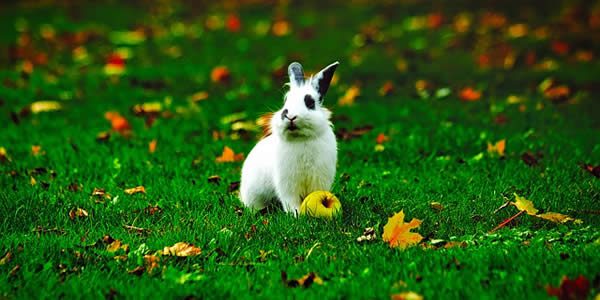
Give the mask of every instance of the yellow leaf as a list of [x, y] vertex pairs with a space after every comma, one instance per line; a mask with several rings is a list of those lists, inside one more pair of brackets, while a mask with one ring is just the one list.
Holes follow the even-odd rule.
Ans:
[[195, 246], [192, 244], [184, 242], [179, 242], [170, 247], [165, 247], [162, 252], [162, 255], [173, 256], [185, 257], [190, 256], [196, 256], [200, 254], [201, 254], [201, 249], [199, 247]]
[[515, 206], [518, 209], [522, 211], [526, 211], [527, 214], [532, 215], [536, 215], [538, 211], [534, 206], [532, 202], [533, 201], [528, 200], [524, 197], [519, 196], [515, 192], [515, 202], [511, 202], [511, 204]]
[[4, 147], [0, 147], [0, 162], [10, 161], [10, 160], [8, 156], [7, 151]]
[[566, 223], [571, 221], [577, 224], [583, 223], [581, 222], [583, 221], [579, 219], [575, 219], [567, 215], [562, 214], [553, 212], [546, 212], [548, 213], [544, 213], [536, 215], [534, 216], [544, 219], [548, 220], [555, 223]]
[[421, 296], [421, 295], [411, 291], [407, 291], [409, 292], [404, 292], [396, 294], [391, 295], [391, 299], [394, 300], [423, 300], [423, 296]]
[[38, 101], [32, 103], [29, 108], [30, 110], [33, 114], [37, 114], [43, 112], [48, 112], [60, 110], [62, 106], [59, 102], [55, 101]]
[[127, 244], [121, 244], [123, 243], [119, 240], [114, 240], [114, 241], [107, 245], [106, 248], [107, 251], [112, 253], [117, 251], [121, 248], [124, 252], [128, 252], [129, 250], [129, 245]]
[[504, 156], [505, 151], [506, 141], [507, 140], [503, 139], [493, 144], [492, 144], [488, 142], [487, 149], [488, 153], [492, 155]]
[[146, 193], [145, 188], [144, 186], [138, 186], [136, 187], [123, 190], [126, 191], [124, 192], [130, 195], [137, 193]]
[[360, 89], [358, 86], [352, 85], [346, 92], [338, 101], [339, 106], [349, 106], [354, 104], [355, 100], [360, 94]]
[[240, 161], [244, 159], [244, 155], [241, 153], [235, 154], [233, 150], [225, 145], [222, 155], [216, 158], [216, 161], [220, 163], [227, 162], [235, 162]]
[[422, 221], [414, 218], [408, 223], [405, 223], [404, 220], [405, 214], [401, 211], [388, 219], [388, 223], [384, 227], [383, 235], [382, 237], [384, 241], [389, 242], [390, 247], [399, 247], [402, 249], [418, 244], [423, 238], [419, 233], [410, 232], [410, 230], [419, 227]]

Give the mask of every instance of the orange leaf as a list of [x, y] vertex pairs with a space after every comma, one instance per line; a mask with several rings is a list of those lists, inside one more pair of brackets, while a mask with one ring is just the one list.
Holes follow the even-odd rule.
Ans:
[[131, 132], [131, 127], [128, 121], [121, 115], [117, 112], [111, 111], [105, 113], [105, 119], [106, 119], [111, 122], [111, 126], [113, 130], [119, 133], [124, 136], [128, 136]]
[[352, 85], [346, 92], [338, 101], [338, 105], [343, 106], [349, 106], [354, 104], [355, 100], [360, 94], [361, 90], [358, 86]]
[[145, 188], [144, 186], [138, 186], [136, 187], [123, 190], [126, 191], [124, 192], [130, 195], [137, 193], [141, 193], [145, 194], [146, 193]]
[[467, 87], [460, 90], [459, 94], [459, 98], [464, 101], [478, 101], [481, 97], [481, 92], [474, 89], [470, 87]]
[[45, 151], [42, 151], [42, 147], [39, 145], [32, 145], [31, 148], [31, 152], [33, 156], [45, 155]]
[[416, 293], [411, 291], [407, 291], [409, 292], [404, 292], [396, 294], [391, 295], [391, 299], [394, 300], [422, 300], [424, 299], [422, 295]]
[[405, 214], [401, 211], [388, 219], [388, 223], [384, 227], [382, 239], [387, 242], [389, 242], [390, 247], [398, 247], [402, 249], [418, 244], [423, 238], [419, 233], [410, 232], [411, 229], [414, 229], [419, 227], [422, 221], [414, 218], [408, 223], [405, 223], [404, 220]]
[[225, 145], [222, 155], [216, 158], [216, 161], [220, 163], [229, 162], [234, 162], [241, 161], [244, 159], [244, 155], [241, 153], [235, 154], [233, 150]]
[[231, 74], [229, 70], [226, 66], [215, 66], [211, 72], [211, 80], [216, 83], [223, 83], [228, 82], [231, 78]]
[[377, 136], [376, 140], [377, 144], [382, 144], [387, 141], [389, 141], [389, 137], [382, 133], [381, 133]]
[[507, 140], [503, 139], [493, 144], [492, 144], [488, 142], [487, 149], [488, 153], [493, 155], [504, 156], [505, 151], [506, 141]]
[[156, 151], [157, 141], [158, 140], [154, 139], [150, 141], [148, 147], [149, 153], [154, 153]]
[[241, 22], [238, 16], [234, 14], [230, 14], [227, 18], [226, 23], [226, 28], [231, 32], [239, 32], [241, 28]]
[[165, 247], [162, 252], [162, 255], [173, 256], [185, 257], [190, 256], [196, 256], [200, 254], [201, 254], [201, 249], [199, 247], [195, 246], [192, 244], [184, 242], [179, 242], [170, 247]]

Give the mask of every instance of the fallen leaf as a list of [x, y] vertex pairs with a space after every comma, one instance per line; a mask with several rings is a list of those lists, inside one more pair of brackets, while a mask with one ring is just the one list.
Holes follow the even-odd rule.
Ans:
[[501, 157], [504, 156], [506, 144], [506, 140], [504, 139], [503, 139], [493, 144], [492, 144], [488, 142], [487, 146], [487, 150], [490, 155], [496, 155]]
[[197, 247], [192, 244], [184, 242], [179, 242], [170, 247], [165, 247], [162, 252], [162, 255], [171, 256], [185, 257], [190, 256], [196, 256], [200, 254], [201, 254], [201, 248]]
[[474, 101], [478, 101], [481, 97], [482, 93], [470, 87], [462, 88], [459, 92], [459, 97], [461, 100], [470, 102]]
[[524, 163], [529, 166], [535, 166], [539, 164], [539, 162], [537, 158], [532, 154], [528, 152], [526, 152], [522, 154], [521, 158]]
[[97, 200], [98, 201], [110, 200], [112, 198], [110, 194], [108, 193], [106, 193], [105, 189], [101, 188], [94, 188], [93, 192], [92, 192], [91, 196], [95, 197]]
[[284, 36], [290, 33], [291, 31], [291, 26], [289, 22], [285, 20], [278, 20], [273, 23], [271, 30], [274, 36]]
[[377, 238], [375, 229], [372, 227], [369, 227], [365, 228], [361, 236], [357, 238], [357, 242], [371, 241], [376, 239]]
[[231, 79], [231, 74], [229, 70], [226, 66], [217, 66], [212, 69], [211, 74], [211, 78], [212, 82], [217, 83], [226, 83], [230, 81]]
[[12, 259], [13, 256], [11, 252], [7, 252], [0, 260], [0, 266], [9, 263]]
[[323, 280], [313, 272], [311, 272], [302, 277], [298, 279], [288, 279], [287, 277], [287, 273], [283, 271], [281, 273], [281, 277], [283, 282], [287, 287], [291, 287], [293, 288], [301, 286], [301, 287], [308, 288], [314, 283], [321, 285], [323, 284]]
[[163, 109], [163, 104], [160, 102], [148, 102], [146, 103], [138, 104], [134, 105], [131, 109], [133, 113], [137, 116], [148, 116], [150, 115], [155, 116], [161, 113]]
[[222, 178], [218, 175], [213, 175], [208, 178], [208, 182], [211, 183], [219, 185], [218, 184], [220, 183], [221, 179]]
[[563, 224], [568, 222], [572, 222], [576, 224], [580, 224], [584, 222], [583, 221], [579, 219], [575, 219], [567, 215], [562, 214], [553, 212], [545, 212], [547, 213], [538, 214], [534, 216], [556, 223], [560, 223]]
[[105, 118], [109, 121], [111, 122], [112, 131], [113, 130], [119, 133], [124, 136], [129, 136], [131, 133], [131, 127], [128, 121], [121, 115], [117, 112], [111, 111], [105, 113]]
[[137, 187], [126, 189], [123, 191], [127, 194], [131, 195], [137, 193], [141, 193], [145, 194], [146, 192], [146, 191], [144, 186], [137, 186]]
[[69, 211], [69, 216], [71, 220], [74, 220], [76, 218], [84, 218], [88, 216], [88, 212], [83, 209], [79, 208], [74, 208]]
[[376, 140], [377, 144], [383, 144], [385, 142], [389, 141], [389, 137], [382, 133], [381, 133], [377, 136]]
[[231, 32], [239, 32], [241, 28], [241, 22], [240, 18], [237, 15], [233, 14], [229, 14], [226, 21], [226, 28]]
[[391, 295], [391, 299], [394, 300], [421, 300], [425, 299], [421, 295], [411, 291], [407, 291], [409, 292], [404, 292]]
[[144, 272], [147, 269], [143, 266], [137, 266], [136, 268], [126, 271], [130, 274], [132, 274], [137, 276], [141, 276]]
[[547, 294], [550, 296], [554, 296], [561, 300], [587, 299], [590, 291], [590, 283], [588, 279], [582, 275], [578, 275], [580, 276], [575, 279], [570, 279], [566, 276], [563, 277], [559, 287], [555, 287], [548, 285], [546, 287]]
[[57, 111], [62, 109], [62, 106], [60, 102], [54, 101], [36, 101], [38, 102], [34, 102], [29, 105], [28, 109], [31, 113], [36, 114], [44, 112], [48, 112]]
[[235, 162], [242, 161], [244, 158], [244, 154], [242, 153], [235, 154], [233, 150], [225, 145], [222, 155], [216, 158], [216, 161], [220, 163], [229, 162]]
[[598, 178], [600, 178], [600, 165], [594, 166], [589, 164], [586, 164], [582, 165], [583, 169], [589, 172], [593, 175]]
[[33, 156], [37, 156], [44, 155], [45, 153], [45, 151], [42, 151], [42, 147], [39, 145], [32, 145], [31, 148], [31, 152]]
[[149, 142], [148, 149], [149, 153], [151, 153], [151, 154], [155, 152], [156, 151], [157, 141], [158, 140], [154, 139]]
[[355, 85], [352, 86], [346, 90], [345, 94], [338, 100], [338, 105], [343, 106], [348, 106], [353, 105], [357, 97], [360, 96], [361, 91], [359, 87]]
[[114, 240], [106, 246], [106, 250], [109, 252], [113, 253], [119, 250], [123, 250], [125, 253], [129, 252], [129, 245], [127, 244], [121, 244], [123, 243], [119, 240]]
[[189, 97], [189, 100], [193, 102], [199, 102], [208, 99], [209, 95], [206, 91], [200, 91], [193, 94]]
[[7, 153], [7, 151], [4, 147], [0, 147], [0, 162], [5, 162], [10, 161], [10, 159]]
[[104, 71], [106, 75], [120, 75], [124, 73], [125, 71], [125, 62], [126, 62], [125, 58], [122, 54], [118, 53], [112, 53], [107, 57], [105, 66], [104, 67]]
[[439, 212], [443, 210], [444, 208], [444, 206], [439, 202], [431, 202], [430, 204], [430, 208], [431, 208], [436, 211]]
[[96, 139], [98, 142], [102, 142], [106, 141], [110, 139], [110, 132], [104, 131], [102, 132], [101, 132], [96, 135]]
[[343, 140], [349, 140], [354, 138], [359, 137], [368, 133], [373, 129], [373, 125], [365, 125], [367, 126], [363, 126], [355, 128], [351, 130], [348, 130], [344, 128], [339, 129], [336, 133], [337, 137]]
[[147, 273], [152, 274], [155, 269], [159, 267], [159, 265], [160, 257], [155, 255], [144, 255], [144, 262]]
[[382, 238], [385, 242], [389, 242], [390, 247], [398, 247], [402, 249], [418, 244], [423, 238], [419, 233], [410, 232], [411, 229], [414, 229], [419, 227], [422, 221], [414, 218], [408, 223], [404, 223], [404, 218], [405, 216], [402, 209], [402, 211], [389, 218], [387, 223], [384, 227]]
[[379, 90], [379, 95], [383, 96], [387, 96], [392, 94], [394, 90], [394, 86], [392, 82], [390, 81], [386, 81]]
[[528, 200], [524, 197], [518, 196], [520, 195], [514, 194], [515, 198], [515, 202], [511, 202], [511, 204], [521, 211], [526, 211], [527, 214], [532, 215], [536, 215], [538, 211], [534, 206], [532, 202], [533, 201]]
[[159, 214], [162, 213], [162, 208], [160, 208], [157, 204], [156, 206], [150, 205], [143, 210], [149, 215]]
[[547, 89], [545, 89], [543, 93], [546, 99], [557, 102], [566, 100], [570, 96], [571, 92], [570, 88], [568, 86], [564, 85], [559, 85], [557, 86], [551, 87]]

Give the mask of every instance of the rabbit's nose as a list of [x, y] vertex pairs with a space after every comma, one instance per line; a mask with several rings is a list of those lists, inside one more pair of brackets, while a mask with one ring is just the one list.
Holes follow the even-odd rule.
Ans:
[[293, 121], [298, 117], [296, 116], [294, 116], [290, 118], [288, 115], [288, 109], [284, 109], [282, 112], [282, 120], [287, 118], [288, 120]]

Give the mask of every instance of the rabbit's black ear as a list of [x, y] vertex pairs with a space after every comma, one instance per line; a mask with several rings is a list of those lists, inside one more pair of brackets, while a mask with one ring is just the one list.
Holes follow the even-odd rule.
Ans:
[[304, 74], [303, 69], [301, 64], [297, 62], [293, 62], [289, 65], [288, 70], [288, 72], [290, 83], [295, 86], [300, 86], [304, 84]]
[[312, 77], [311, 84], [316, 89], [319, 94], [319, 102], [323, 102], [324, 97], [327, 92], [331, 82], [334, 73], [336, 69], [339, 64], [340, 63], [336, 61], [325, 68]]

